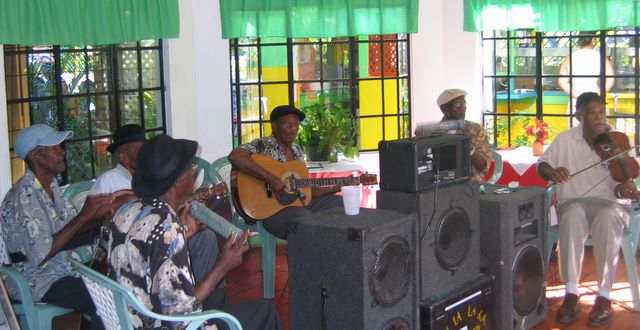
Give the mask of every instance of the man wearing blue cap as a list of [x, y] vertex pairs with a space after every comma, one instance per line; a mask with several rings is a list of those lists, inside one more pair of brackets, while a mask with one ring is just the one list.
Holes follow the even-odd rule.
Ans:
[[[112, 212], [112, 196], [93, 196], [88, 198], [79, 214], [62, 196], [62, 191], [54, 179], [57, 174], [65, 170], [65, 152], [59, 144], [74, 134], [70, 131], [56, 131], [47, 125], [37, 124], [21, 130], [17, 135], [14, 148], [15, 153], [24, 160], [27, 166], [26, 172], [7, 193], [0, 208], [0, 221], [3, 238], [13, 266], [22, 272], [30, 286], [34, 300], [53, 304], [72, 309], [92, 317], [91, 329], [99, 329], [103, 328], [91, 299], [81, 279], [74, 276], [67, 263], [69, 257], [68, 244], [73, 236], [100, 226], [102, 217]], [[9, 281], [6, 286], [12, 297], [18, 298], [17, 286]]]

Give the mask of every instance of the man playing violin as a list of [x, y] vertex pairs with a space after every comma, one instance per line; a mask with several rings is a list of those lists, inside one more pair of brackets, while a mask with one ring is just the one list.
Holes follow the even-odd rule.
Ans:
[[[304, 160], [304, 152], [301, 146], [294, 143], [299, 129], [300, 122], [305, 119], [305, 114], [293, 106], [282, 105], [274, 108], [270, 115], [270, 119], [272, 130], [272, 135], [254, 140], [235, 149], [228, 156], [229, 160], [236, 169], [243, 171], [265, 182], [269, 185], [272, 191], [277, 194], [285, 191], [285, 186], [281, 179], [256, 163], [250, 156], [257, 152], [281, 162], [296, 160]], [[305, 207], [288, 207], [262, 221], [265, 229], [279, 238], [286, 239], [287, 231], [295, 231], [298, 218], [322, 210], [342, 205], [341, 198], [332, 194], [339, 190], [339, 186], [326, 186], [322, 187], [312, 187], [313, 198], [310, 204]]]
[[[136, 124], [127, 124], [116, 129], [113, 136], [113, 141], [106, 149], [113, 155], [117, 162], [116, 166], [98, 176], [88, 195], [100, 195], [117, 193], [115, 211], [127, 200], [137, 199], [131, 188], [132, 176], [135, 172], [138, 153], [140, 148], [146, 141], [144, 129]], [[200, 281], [213, 266], [218, 255], [218, 246], [216, 236], [213, 231], [207, 229], [197, 233], [188, 242], [188, 247], [192, 268], [196, 281]]]
[[[629, 223], [630, 199], [638, 197], [632, 177], [621, 183], [614, 180], [608, 168], [599, 164], [602, 160], [594, 138], [608, 131], [604, 101], [598, 94], [591, 92], [580, 94], [576, 102], [577, 111], [576, 115], [581, 124], [557, 135], [538, 162], [538, 172], [541, 177], [558, 184], [556, 195], [558, 200], [559, 230], [559, 257], [562, 280], [566, 283], [566, 293], [562, 304], [558, 311], [556, 321], [562, 323], [573, 323], [580, 313], [578, 286], [584, 254], [584, 243], [590, 233], [592, 239], [599, 287], [598, 294], [588, 318], [588, 325], [599, 326], [611, 323], [612, 315], [610, 292], [612, 287], [623, 232]], [[578, 173], [590, 164], [598, 164]], [[570, 173], [576, 173], [574, 178]]]

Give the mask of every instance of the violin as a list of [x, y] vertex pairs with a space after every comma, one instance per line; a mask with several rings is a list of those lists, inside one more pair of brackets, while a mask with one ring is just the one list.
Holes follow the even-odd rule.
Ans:
[[[639, 165], [634, 157], [629, 156], [628, 151], [632, 148], [629, 143], [629, 138], [624, 133], [613, 131], [600, 134], [593, 138], [593, 148], [597, 155], [603, 160], [608, 160], [607, 166], [612, 178], [614, 181], [623, 183], [629, 180], [633, 180], [639, 175]], [[635, 189], [636, 202], [640, 202], [637, 189]], [[634, 184], [634, 188], [637, 186]]]

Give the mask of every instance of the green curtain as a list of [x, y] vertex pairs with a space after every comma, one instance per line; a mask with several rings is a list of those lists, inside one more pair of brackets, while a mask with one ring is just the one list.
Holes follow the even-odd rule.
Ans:
[[380, 34], [413, 33], [418, 31], [418, 0], [220, 0], [220, 7], [223, 38], [258, 37], [335, 37]]
[[93, 45], [118, 43], [148, 39], [170, 38], [179, 36], [179, 15], [178, 0], [0, 0], [0, 44], [37, 45]]
[[640, 26], [638, 16], [639, 0], [497, 0], [464, 0], [464, 30], [473, 32], [493, 30], [508, 30], [520, 28], [533, 28], [539, 31], [588, 31], [608, 29], [618, 27], [631, 27]]

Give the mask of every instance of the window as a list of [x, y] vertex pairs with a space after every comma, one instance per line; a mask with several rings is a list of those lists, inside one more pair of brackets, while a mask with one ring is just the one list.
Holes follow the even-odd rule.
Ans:
[[[484, 123], [494, 144], [498, 147], [531, 145], [534, 138], [525, 134], [525, 128], [534, 124], [534, 118], [538, 118], [549, 124], [551, 139], [558, 133], [578, 124], [573, 118], [576, 96], [585, 91], [597, 92], [605, 97], [608, 121], [613, 129], [628, 134], [632, 145], [638, 143], [638, 123], [640, 75], [638, 61], [639, 32], [637, 28], [620, 28], [615, 30], [587, 32], [558, 32], [538, 33], [533, 30], [497, 31], [483, 34], [483, 84], [485, 104]], [[561, 72], [560, 67], [567, 58], [566, 70]], [[587, 48], [594, 49], [587, 52], [581, 51]]]
[[359, 122], [359, 150], [377, 150], [378, 141], [408, 137], [410, 128], [410, 105], [409, 40], [406, 34], [380, 36], [363, 36], [356, 38], [307, 38], [301, 39], [269, 38], [257, 39], [253, 38], [231, 39], [230, 44], [232, 107], [232, 121], [234, 146], [271, 134], [271, 128], [268, 122], [270, 110], [279, 105], [290, 104], [302, 109], [312, 104], [323, 94], [326, 106], [348, 108]]
[[[63, 184], [91, 179], [112, 167], [111, 158], [106, 149], [113, 131], [120, 126], [131, 123], [140, 124], [150, 136], [165, 131], [164, 92], [162, 62], [161, 41], [151, 40], [114, 45], [98, 46], [39, 46], [29, 47], [10, 45], [4, 45], [5, 69], [10, 146], [13, 147], [16, 134], [21, 128], [40, 123], [62, 130], [73, 130], [74, 136], [65, 143], [67, 169], [58, 180]], [[24, 162], [12, 152], [11, 156], [12, 178], [14, 182], [24, 174]]]

